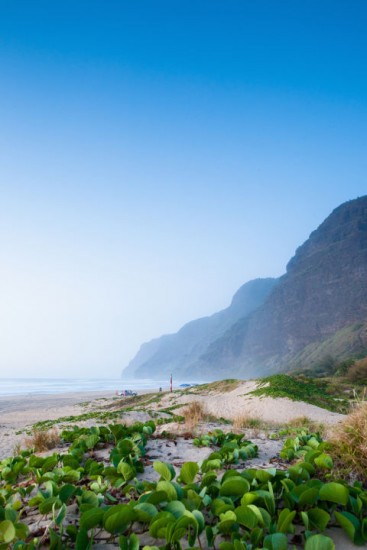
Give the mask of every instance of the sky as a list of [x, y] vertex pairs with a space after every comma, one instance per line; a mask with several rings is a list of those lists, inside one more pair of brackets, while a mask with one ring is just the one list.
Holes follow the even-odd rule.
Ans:
[[0, 376], [39, 377], [118, 377], [144, 341], [178, 330], [188, 320], [208, 315], [228, 306], [235, 291], [249, 279], [282, 275], [295, 250], [340, 203], [367, 194], [367, 140], [367, 5], [365, 0], [283, 0], [134, 0], [62, 0], [0, 0]]

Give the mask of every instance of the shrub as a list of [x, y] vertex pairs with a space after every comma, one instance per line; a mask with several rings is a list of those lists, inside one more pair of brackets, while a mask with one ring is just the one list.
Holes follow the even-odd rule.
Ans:
[[357, 384], [367, 384], [367, 358], [358, 361], [353, 364], [349, 369], [346, 376], [351, 381]]
[[60, 441], [60, 437], [58, 432], [55, 427], [53, 429], [46, 431], [34, 429], [32, 436], [26, 439], [25, 442], [26, 447], [34, 449], [35, 452], [40, 452], [48, 450], [53, 449], [59, 445]]

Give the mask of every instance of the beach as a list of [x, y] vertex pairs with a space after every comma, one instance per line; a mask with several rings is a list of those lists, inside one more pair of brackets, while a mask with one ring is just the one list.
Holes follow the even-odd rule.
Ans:
[[85, 411], [85, 402], [99, 404], [101, 399], [112, 399], [114, 394], [110, 391], [104, 391], [100, 392], [73, 392], [61, 394], [36, 395], [6, 396], [0, 397], [0, 459], [12, 455], [17, 445], [22, 445], [26, 435], [24, 430], [31, 429], [32, 425], [38, 422], [46, 420], [55, 420], [61, 417], [73, 416], [81, 414]]
[[[283, 398], [274, 399], [267, 397], [258, 397], [250, 394], [256, 387], [256, 381], [243, 381], [231, 391], [203, 390], [198, 387], [190, 390], [148, 394], [157, 396], [156, 401], [147, 405], [143, 402], [136, 403], [133, 411], [123, 412], [118, 417], [129, 422], [136, 420], [146, 420], [150, 418], [148, 411], [152, 414], [159, 414], [160, 410], [170, 407], [175, 407], [175, 414], [179, 415], [186, 406], [194, 401], [201, 403], [207, 413], [212, 416], [230, 421], [243, 417], [256, 418], [264, 422], [283, 424], [300, 417], [306, 417], [310, 420], [327, 425], [333, 425], [342, 419], [343, 415], [325, 410], [310, 404]], [[72, 392], [61, 394], [37, 395], [28, 395], [9, 397], [0, 397], [0, 459], [10, 456], [19, 446], [23, 447], [25, 439], [35, 423], [48, 420], [52, 421], [67, 417], [75, 417], [88, 413], [96, 413], [117, 409], [131, 403], [131, 398], [117, 397], [114, 391], [103, 391], [99, 392]], [[58, 427], [69, 424], [92, 425], [99, 422], [92, 418], [81, 422], [76, 419], [69, 422], [55, 423]], [[180, 431], [184, 426], [170, 424], [170, 429]], [[147, 390], [138, 393], [141, 397]]]
[[[274, 468], [286, 469], [289, 465], [278, 456], [283, 444], [282, 439], [272, 439], [268, 434], [293, 420], [302, 418], [330, 428], [344, 419], [344, 415], [328, 411], [307, 403], [281, 398], [260, 397], [252, 394], [258, 383], [254, 381], [242, 381], [229, 388], [210, 385], [169, 392], [141, 392], [136, 396], [131, 397], [117, 396], [115, 392], [108, 391], [94, 392], [73, 392], [61, 394], [0, 397], [0, 460], [12, 455], [25, 446], [25, 441], [36, 422], [48, 421], [46, 429], [55, 425], [58, 431], [71, 425], [88, 426], [110, 422], [119, 422], [130, 424], [135, 421], [160, 420], [155, 437], [148, 442], [145, 463], [144, 479], [154, 481], [158, 476], [152, 465], [154, 460], [169, 461], [178, 472], [185, 462], [192, 461], [200, 463], [208, 457], [213, 450], [208, 447], [193, 446], [192, 437], [209, 432], [218, 428], [226, 432], [233, 430], [239, 419], [256, 419], [262, 422], [261, 429], [249, 429], [245, 427], [241, 430], [258, 448], [258, 455], [246, 461], [246, 468]], [[186, 421], [178, 420], [193, 403], [199, 403], [205, 414], [205, 418], [189, 429]], [[341, 530], [333, 528], [326, 533], [335, 540], [337, 550], [348, 550], [354, 547]], [[67, 450], [63, 446], [45, 453], [57, 452], [63, 453]], [[167, 433], [176, 434], [174, 440], [167, 437]], [[106, 420], [105, 414], [111, 414], [111, 420]], [[106, 547], [102, 544], [93, 547]], [[36, 529], [32, 523], [31, 530]], [[176, 418], [169, 417], [174, 414]]]

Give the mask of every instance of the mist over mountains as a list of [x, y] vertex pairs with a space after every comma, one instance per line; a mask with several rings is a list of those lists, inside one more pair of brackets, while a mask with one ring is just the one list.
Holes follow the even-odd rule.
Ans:
[[139, 351], [123, 372], [124, 377], [140, 377], [159, 378], [172, 372], [178, 378], [211, 380], [231, 376], [246, 378], [264, 375], [287, 370], [311, 368], [323, 363], [339, 361], [352, 356], [367, 355], [367, 195], [347, 202], [336, 208], [297, 250], [287, 266], [286, 273], [279, 279], [257, 279], [244, 284], [237, 292], [228, 308], [211, 316], [193, 321], [183, 326], [177, 333], [163, 336], [142, 345]]

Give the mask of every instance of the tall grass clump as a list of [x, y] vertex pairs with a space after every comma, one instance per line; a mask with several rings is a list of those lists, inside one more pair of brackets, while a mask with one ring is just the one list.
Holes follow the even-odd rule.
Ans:
[[48, 450], [53, 449], [59, 445], [60, 441], [60, 436], [56, 428], [54, 428], [49, 430], [45, 431], [44, 430], [34, 429], [31, 437], [25, 439], [25, 444], [27, 448], [34, 449], [35, 452], [40, 452]]
[[205, 409], [202, 403], [198, 401], [193, 401], [183, 409], [182, 414], [184, 418], [185, 425], [188, 430], [191, 430], [195, 428], [199, 422], [207, 418], [208, 414]]
[[367, 469], [367, 402], [362, 402], [348, 415], [342, 423], [335, 428], [330, 441], [332, 445], [330, 452], [333, 456], [336, 469], [341, 473], [350, 471], [359, 477], [366, 479]]

